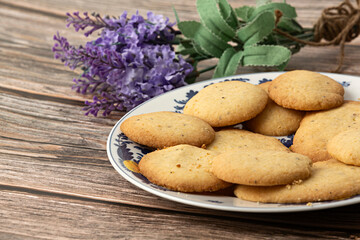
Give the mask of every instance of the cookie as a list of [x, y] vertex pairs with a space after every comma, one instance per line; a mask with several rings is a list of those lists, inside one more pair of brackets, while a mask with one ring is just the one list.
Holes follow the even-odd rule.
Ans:
[[144, 156], [141, 160], [139, 164], [140, 173], [144, 175], [150, 182], [167, 188], [172, 190], [184, 192], [193, 192], [216, 191], [232, 185], [219, 179], [214, 175], [210, 171], [213, 155], [213, 153], [204, 149], [183, 144], [152, 152]]
[[298, 153], [309, 156], [314, 162], [319, 161], [323, 161], [331, 158], [327, 151], [326, 145], [331, 138], [343, 131], [353, 129], [360, 129], [360, 102], [354, 101], [345, 101], [345, 103], [339, 107], [325, 111], [313, 112], [307, 113], [301, 122], [299, 128], [295, 133], [291, 150]]
[[348, 131], [341, 132], [329, 140], [327, 146], [327, 150], [330, 155], [334, 158], [344, 163], [353, 165], [360, 166], [360, 130], [346, 130]]
[[184, 113], [198, 117], [209, 123], [212, 127], [219, 127], [232, 125], [251, 119], [261, 112], [265, 107], [268, 97], [265, 91], [256, 85], [239, 81], [227, 81], [209, 85], [200, 91], [185, 104]]
[[290, 152], [269, 150], [237, 150], [233, 151], [229, 151], [218, 155], [214, 157], [211, 171], [219, 178], [227, 182], [246, 185], [263, 186], [269, 186], [289, 184], [295, 181], [303, 180], [309, 177], [311, 172], [311, 159], [306, 156], [299, 154]]
[[314, 72], [302, 70], [295, 70], [280, 75], [273, 80], [269, 88], [269, 97], [280, 106], [291, 109], [307, 111], [330, 109], [341, 105], [343, 101], [344, 90], [343, 86], [331, 78], [321, 74]]
[[[304, 115], [304, 112], [291, 109], [284, 108], [278, 105], [273, 101], [269, 98], [266, 106], [264, 110], [254, 118], [244, 123], [244, 127], [250, 131], [266, 135], [273, 136], [282, 136], [289, 135], [293, 133], [299, 128], [300, 122]], [[258, 85], [268, 92], [268, 88], [271, 82], [266, 82]]]
[[259, 149], [270, 150], [289, 151], [289, 149], [282, 144], [278, 139], [244, 130], [236, 129], [225, 129], [219, 131], [215, 133], [215, 138], [213, 142], [208, 145], [206, 149], [218, 153], [227, 152], [233, 150], [238, 150]]
[[297, 182], [289, 185], [266, 187], [260, 187], [239, 185], [235, 188], [234, 192], [237, 197], [246, 200], [267, 203], [304, 203], [320, 201], [335, 200], [339, 200], [351, 197], [360, 194], [360, 167], [353, 166], [344, 164], [333, 159], [326, 161], [313, 163], [311, 177], [301, 182]]
[[179, 144], [187, 144], [197, 146], [207, 145], [213, 141], [215, 133], [212, 127], [204, 121], [196, 117], [189, 115], [171, 112], [155, 112], [151, 113], [143, 114], [128, 118], [121, 124], [120, 129], [127, 137], [133, 141], [143, 145], [155, 148], [160, 148], [178, 145]]

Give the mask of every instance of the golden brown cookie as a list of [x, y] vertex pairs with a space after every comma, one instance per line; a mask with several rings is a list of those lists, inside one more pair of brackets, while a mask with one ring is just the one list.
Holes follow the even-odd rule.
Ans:
[[311, 159], [303, 155], [290, 152], [269, 150], [237, 150], [235, 151], [229, 151], [218, 155], [214, 157], [211, 171], [219, 178], [227, 182], [239, 184], [258, 186], [270, 186], [288, 184], [299, 180], [303, 180], [309, 177], [311, 172]]
[[135, 142], [154, 148], [160, 148], [172, 146], [180, 144], [187, 144], [196, 146], [200, 146], [211, 143], [213, 141], [215, 133], [211, 126], [204, 121], [196, 117], [189, 115], [171, 112], [155, 112], [151, 113], [143, 114], [128, 118], [120, 126], [121, 131], [130, 139]]
[[323, 161], [331, 158], [327, 151], [326, 146], [329, 140], [330, 139], [342, 131], [353, 129], [360, 129], [360, 102], [354, 101], [345, 101], [345, 103], [339, 107], [324, 111], [307, 113], [301, 122], [299, 128], [295, 134], [291, 148], [292, 151], [309, 156], [314, 162], [319, 161]]
[[[300, 122], [304, 115], [304, 112], [291, 109], [284, 108], [278, 105], [273, 101], [269, 98], [266, 106], [264, 110], [254, 118], [244, 123], [244, 127], [249, 130], [258, 133], [271, 136], [281, 136], [288, 135], [293, 133], [299, 128]], [[271, 82], [266, 82], [258, 86], [262, 87], [268, 93], [268, 88]]]
[[251, 119], [261, 112], [265, 107], [268, 97], [265, 91], [256, 85], [239, 81], [227, 81], [225, 82], [215, 83], [204, 88], [187, 102], [184, 108], [184, 113], [198, 117], [209, 123], [212, 127], [219, 127], [232, 125]]
[[334, 158], [344, 163], [353, 165], [360, 166], [360, 130], [356, 130], [352, 129], [353, 130], [349, 130], [341, 132], [329, 140], [327, 146], [328, 153]]
[[259, 149], [270, 150], [289, 151], [289, 149], [282, 144], [278, 139], [244, 130], [236, 129], [225, 129], [219, 131], [215, 133], [215, 138], [213, 142], [209, 145], [208, 145], [206, 149], [212, 151], [216, 153], [220, 153], [227, 152], [233, 150], [238, 150]]
[[177, 191], [186, 192], [193, 192], [216, 191], [232, 185], [217, 178], [209, 171], [212, 163], [213, 153], [204, 149], [188, 145], [177, 145], [177, 146], [155, 151], [148, 154], [143, 157], [140, 162], [139, 165], [140, 172], [150, 181], [155, 184]]
[[295, 70], [282, 74], [273, 80], [269, 88], [269, 97], [280, 106], [287, 108], [306, 111], [321, 110], [333, 108], [341, 105], [343, 101], [344, 90], [343, 86], [331, 78], [321, 74], [314, 72], [302, 70]]
[[297, 182], [289, 185], [266, 187], [260, 187], [240, 185], [236, 187], [234, 192], [237, 197], [245, 200], [268, 203], [304, 203], [320, 201], [335, 200], [339, 200], [351, 197], [360, 194], [360, 167], [353, 166], [344, 164], [338, 161], [331, 159], [331, 160], [313, 163], [311, 177], [301, 182]]

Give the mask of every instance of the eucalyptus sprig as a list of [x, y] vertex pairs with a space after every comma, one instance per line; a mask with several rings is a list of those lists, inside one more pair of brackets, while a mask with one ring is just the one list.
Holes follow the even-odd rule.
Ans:
[[[175, 10], [175, 14], [178, 23], [178, 27], [185, 38], [177, 37], [180, 41], [177, 51], [179, 54], [186, 55], [188, 60], [193, 66], [195, 73], [201, 73], [205, 70], [197, 71], [197, 66], [198, 62], [208, 59], [215, 58], [219, 59], [217, 65], [208, 69], [216, 68], [212, 78], [227, 76], [235, 74], [239, 66], [256, 66], [275, 67], [280, 70], [284, 69], [290, 59], [291, 55], [299, 51], [304, 45], [288, 38], [273, 29], [279, 29], [284, 32], [303, 40], [313, 40], [313, 29], [304, 29], [296, 20], [297, 15], [295, 8], [284, 2], [272, 2], [268, 0], [258, 0], [255, 6], [243, 6], [235, 9], [225, 0], [197, 0], [196, 5], [199, 16], [201, 21], [180, 21]], [[186, 81], [191, 82], [195, 79], [189, 75]]]

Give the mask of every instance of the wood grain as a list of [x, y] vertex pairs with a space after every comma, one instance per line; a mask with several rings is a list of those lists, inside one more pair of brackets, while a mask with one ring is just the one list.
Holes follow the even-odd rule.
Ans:
[[[167, 16], [174, 22], [172, 6], [176, 9], [182, 20], [198, 20], [194, 1], [188, 0], [181, 1], [139, 0], [130, 1], [118, 0], [97, 1], [93, 0], [35, 0], [0, 0], [0, 206], [0, 239], [13, 239], [124, 238], [130, 239], [153, 238], [185, 239], [192, 238], [216, 238], [231, 239], [235, 237], [254, 239], [298, 239], [309, 238], [340, 239], [359, 236], [360, 228], [360, 204], [315, 212], [272, 214], [235, 213], [198, 208], [169, 201], [146, 192], [130, 184], [115, 171], [107, 159], [106, 150], [106, 139], [112, 127], [124, 113], [119, 111], [106, 118], [85, 116], [82, 110], [83, 102], [91, 97], [78, 94], [71, 90], [72, 80], [80, 74], [70, 70], [54, 59], [51, 50], [53, 43], [52, 37], [58, 31], [75, 44], [83, 44], [88, 40], [81, 34], [65, 28], [65, 13], [75, 11], [95, 11], [102, 14], [119, 15], [126, 9], [131, 15], [138, 10], [143, 15], [149, 10]], [[335, 47], [314, 48], [306, 47], [291, 59], [286, 70], [301, 69], [327, 72], [335, 68], [339, 49]], [[305, 1], [287, 1], [296, 7], [300, 23], [308, 27], [313, 25], [324, 7], [337, 5], [338, 1]], [[347, 44], [343, 73], [360, 75], [359, 63], [360, 39]], [[232, 6], [254, 5], [254, 1], [231, 1]], [[269, 70], [261, 68], [239, 68], [238, 73]], [[211, 72], [200, 76], [199, 81], [211, 78]], [[213, 65], [217, 61], [211, 60], [203, 63], [201, 67]], [[318, 229], [309, 230], [310, 226]]]
[[[0, 101], [4, 104], [0, 105], [1, 118], [1, 126], [0, 151], [0, 184], [38, 190], [44, 192], [61, 193], [66, 195], [139, 206], [206, 214], [218, 216], [224, 215], [238, 218], [262, 220], [305, 226], [330, 226], [337, 228], [359, 229], [360, 223], [360, 218], [353, 215], [351, 223], [345, 226], [341, 224], [343, 220], [341, 216], [350, 215], [354, 211], [354, 207], [337, 210], [328, 210], [317, 216], [309, 218], [309, 214], [283, 214], [276, 217], [265, 214], [242, 214], [208, 210], [179, 204], [157, 197], [135, 187], [124, 179], [113, 169], [106, 156], [105, 146], [107, 134], [116, 120], [105, 118], [84, 117], [79, 106], [71, 107], [71, 105], [28, 98], [0, 93]], [[360, 209], [360, 204], [355, 206]]]
[[[115, 238], [142, 239], [157, 239], [161, 238], [172, 239], [211, 239], [215, 236], [221, 236], [221, 239], [245, 238], [252, 239], [269, 239], [269, 237], [279, 239], [345, 239], [351, 236], [356, 236], [356, 232], [344, 230], [335, 230], [313, 229], [309, 231], [304, 228], [290, 228], [285, 224], [269, 224], [265, 225], [249, 220], [245, 220], [223, 217], [211, 217], [200, 214], [194, 214], [190, 215], [185, 213], [162, 211], [154, 211], [150, 209], [141, 209], [120, 204], [110, 204], [99, 201], [85, 201], [81, 199], [64, 197], [56, 195], [45, 195], [38, 192], [29, 192], [17, 191], [12, 189], [0, 188], [0, 205], [7, 205], [7, 210], [0, 208], [0, 233], [5, 233], [10, 236], [48, 238], [55, 236], [59, 238], [94, 239], [104, 238], [109, 239]], [[156, 231], [148, 231], [155, 226]], [[16, 228], [20, 223], [22, 228]]]
[[[28, 0], [19, 1], [3, 0], [0, 3], [0, 13], [2, 17], [2, 23], [0, 27], [0, 48], [2, 53], [0, 57], [0, 87], [50, 96], [81, 101], [85, 99], [82, 95], [75, 94], [71, 89], [73, 79], [79, 75], [64, 67], [61, 63], [54, 60], [51, 48], [53, 44], [52, 37], [57, 31], [66, 36], [72, 44], [83, 44], [88, 40], [81, 34], [65, 27], [65, 13], [77, 10], [82, 11], [93, 11], [99, 9], [101, 14], [118, 15], [126, 10], [133, 14], [138, 7], [141, 14], [148, 10], [152, 10], [170, 17], [174, 21], [173, 13], [171, 8], [172, 4], [178, 11], [183, 20], [198, 19], [194, 1], [189, 1], [184, 3], [168, 1], [150, 1], [140, 5], [140, 1], [127, 1], [122, 4], [118, 1], [107, 1], [105, 5], [97, 6], [97, 1], [71, 1], [42, 1], [38, 0], [36, 4]], [[294, 56], [287, 69], [304, 69], [329, 72], [337, 66], [336, 60], [339, 52], [338, 47], [327, 47], [317, 48], [305, 47], [302, 51]], [[311, 8], [306, 4], [293, 0], [292, 5], [298, 8], [299, 22], [308, 27], [313, 25], [324, 7], [334, 5], [327, 1], [317, 1], [311, 4]], [[354, 62], [360, 62], [360, 57], [355, 51], [359, 49], [358, 40], [346, 46], [346, 58], [343, 69], [344, 73], [357, 74], [357, 66]], [[267, 69], [247, 68], [240, 68], [238, 73], [263, 71]], [[231, 1], [234, 7], [247, 4], [254, 5], [253, 1]], [[211, 73], [200, 76], [199, 81], [211, 78]], [[211, 61], [202, 65], [205, 68]], [[315, 60], [319, 64], [312, 64]], [[158, 6], [154, 10], [153, 5]]]

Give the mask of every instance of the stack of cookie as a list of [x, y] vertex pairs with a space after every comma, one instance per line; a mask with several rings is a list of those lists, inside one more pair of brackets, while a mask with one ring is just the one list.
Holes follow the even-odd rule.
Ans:
[[[140, 172], [152, 182], [176, 191], [189, 192], [197, 192], [216, 191], [233, 185], [235, 195], [242, 199], [260, 202], [295, 203], [341, 199], [360, 194], [360, 119], [360, 102], [352, 101], [344, 101], [344, 88], [333, 79], [315, 72], [298, 70], [282, 74], [272, 81], [258, 86], [239, 81], [228, 81], [209, 85], [188, 101], [184, 109], [184, 114], [168, 112], [149, 113], [128, 118], [121, 125], [122, 132], [135, 142], [158, 149], [144, 156], [139, 164]], [[288, 135], [295, 132], [294, 143], [290, 150], [272, 136]], [[245, 129], [236, 129], [232, 127], [240, 122]]]

